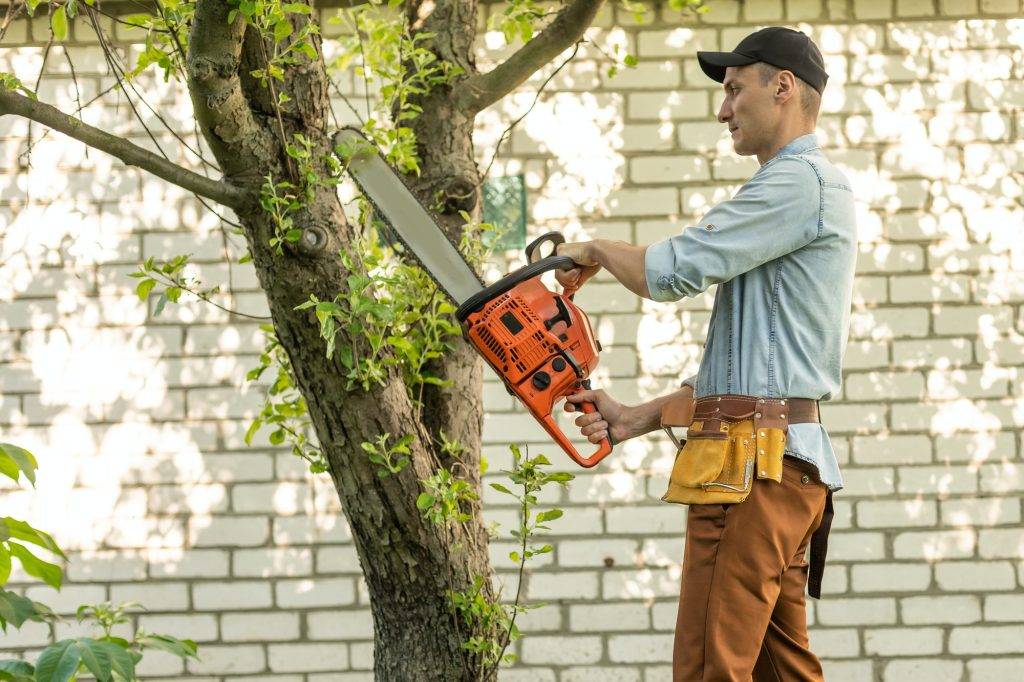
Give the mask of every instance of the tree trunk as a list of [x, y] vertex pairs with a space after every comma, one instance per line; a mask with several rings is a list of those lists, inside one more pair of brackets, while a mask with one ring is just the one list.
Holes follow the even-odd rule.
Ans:
[[[275, 231], [269, 215], [257, 204], [237, 208], [261, 286], [266, 292], [276, 334], [290, 360], [296, 383], [307, 401], [309, 413], [352, 532], [371, 599], [375, 636], [375, 671], [378, 680], [427, 681], [477, 680], [481, 677], [460, 646], [467, 636], [456, 620], [447, 591], [467, 591], [476, 575], [490, 577], [487, 538], [478, 501], [472, 505], [470, 520], [461, 526], [442, 527], [427, 521], [416, 506], [421, 481], [444, 466], [479, 490], [482, 363], [464, 343], [432, 367], [432, 374], [453, 381], [451, 389], [428, 386], [420, 419], [398, 372], [392, 367], [384, 386], [346, 391], [345, 371], [337, 356], [328, 360], [314, 314], [294, 309], [314, 294], [323, 301], [346, 292], [346, 273], [337, 252], [350, 248], [355, 232], [345, 219], [334, 187], [318, 187], [313, 201], [293, 221], [304, 233], [297, 247], [279, 255], [268, 243]], [[257, 189], [267, 172], [283, 179], [289, 162], [282, 153], [280, 127], [289, 141], [293, 132], [302, 132], [318, 154], [330, 153], [327, 78], [322, 59], [290, 73], [278, 87], [291, 97], [279, 121], [267, 91], [245, 74], [263, 63], [258, 37], [246, 34], [238, 19], [227, 33], [227, 3], [200, 0], [190, 42], [189, 85], [202, 130], [228, 178]], [[472, 152], [472, 117], [453, 109], [448, 92], [438, 91], [420, 103], [424, 110], [415, 125], [422, 161], [422, 176], [411, 183], [426, 206], [439, 188], [451, 207], [476, 211], [477, 174]], [[446, 22], [441, 58], [456, 62], [473, 74], [471, 49], [475, 22], [474, 2], [438, 4], [425, 23]], [[410, 464], [399, 473], [381, 478], [360, 445], [388, 432], [394, 438], [413, 433]], [[460, 462], [440, 461], [435, 441], [442, 434], [466, 446]], [[440, 216], [441, 223], [457, 238], [464, 222], [457, 214]], [[336, 344], [353, 343], [341, 330]]]

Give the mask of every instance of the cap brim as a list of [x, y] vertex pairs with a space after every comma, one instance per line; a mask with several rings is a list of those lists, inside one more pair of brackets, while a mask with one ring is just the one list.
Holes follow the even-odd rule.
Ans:
[[706, 75], [717, 82], [724, 82], [726, 69], [731, 66], [742, 66], [754, 63], [759, 60], [733, 52], [720, 52], [698, 51], [697, 56], [699, 64]]

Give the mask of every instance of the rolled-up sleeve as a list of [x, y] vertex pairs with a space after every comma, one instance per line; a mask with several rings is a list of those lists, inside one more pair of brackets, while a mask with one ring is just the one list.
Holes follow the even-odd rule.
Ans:
[[652, 300], [661, 302], [696, 296], [713, 284], [727, 281], [764, 263], [801, 248], [820, 235], [821, 189], [817, 173], [806, 160], [793, 156], [783, 156], [765, 166], [730, 199], [718, 204], [703, 217], [699, 224], [685, 228], [682, 233], [648, 245], [644, 256], [646, 280]]

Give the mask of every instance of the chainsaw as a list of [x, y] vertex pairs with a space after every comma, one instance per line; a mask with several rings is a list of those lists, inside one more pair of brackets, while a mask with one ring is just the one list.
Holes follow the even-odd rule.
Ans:
[[[567, 287], [561, 294], [550, 291], [540, 279], [548, 271], [573, 269], [575, 262], [569, 257], [556, 255], [557, 245], [566, 242], [559, 232], [548, 232], [526, 246], [527, 265], [486, 286], [447, 235], [373, 145], [356, 127], [343, 127], [333, 138], [335, 150], [343, 150], [347, 171], [377, 213], [450, 299], [457, 305], [456, 316], [468, 341], [499, 376], [510, 394], [518, 398], [534, 418], [573, 460], [583, 467], [592, 467], [613, 451], [610, 436], [603, 439], [590, 457], [581, 456], [551, 414], [555, 403], [566, 396], [591, 388], [589, 377], [597, 365], [601, 346], [595, 337], [587, 315], [572, 302], [576, 290]], [[583, 413], [596, 412], [593, 402], [582, 402]], [[541, 255], [544, 244], [551, 244], [549, 255]]]

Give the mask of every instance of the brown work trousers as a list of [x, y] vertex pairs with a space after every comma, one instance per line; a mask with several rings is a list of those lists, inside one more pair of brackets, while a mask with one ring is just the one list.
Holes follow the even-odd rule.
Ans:
[[820, 662], [809, 649], [804, 593], [809, 568], [804, 556], [812, 534], [823, 518], [827, 488], [813, 476], [794, 465], [788, 456], [784, 461], [782, 481], [755, 479], [749, 496], [743, 503], [690, 505], [688, 509], [682, 580], [673, 654], [673, 682], [786, 681], [824, 680]]

